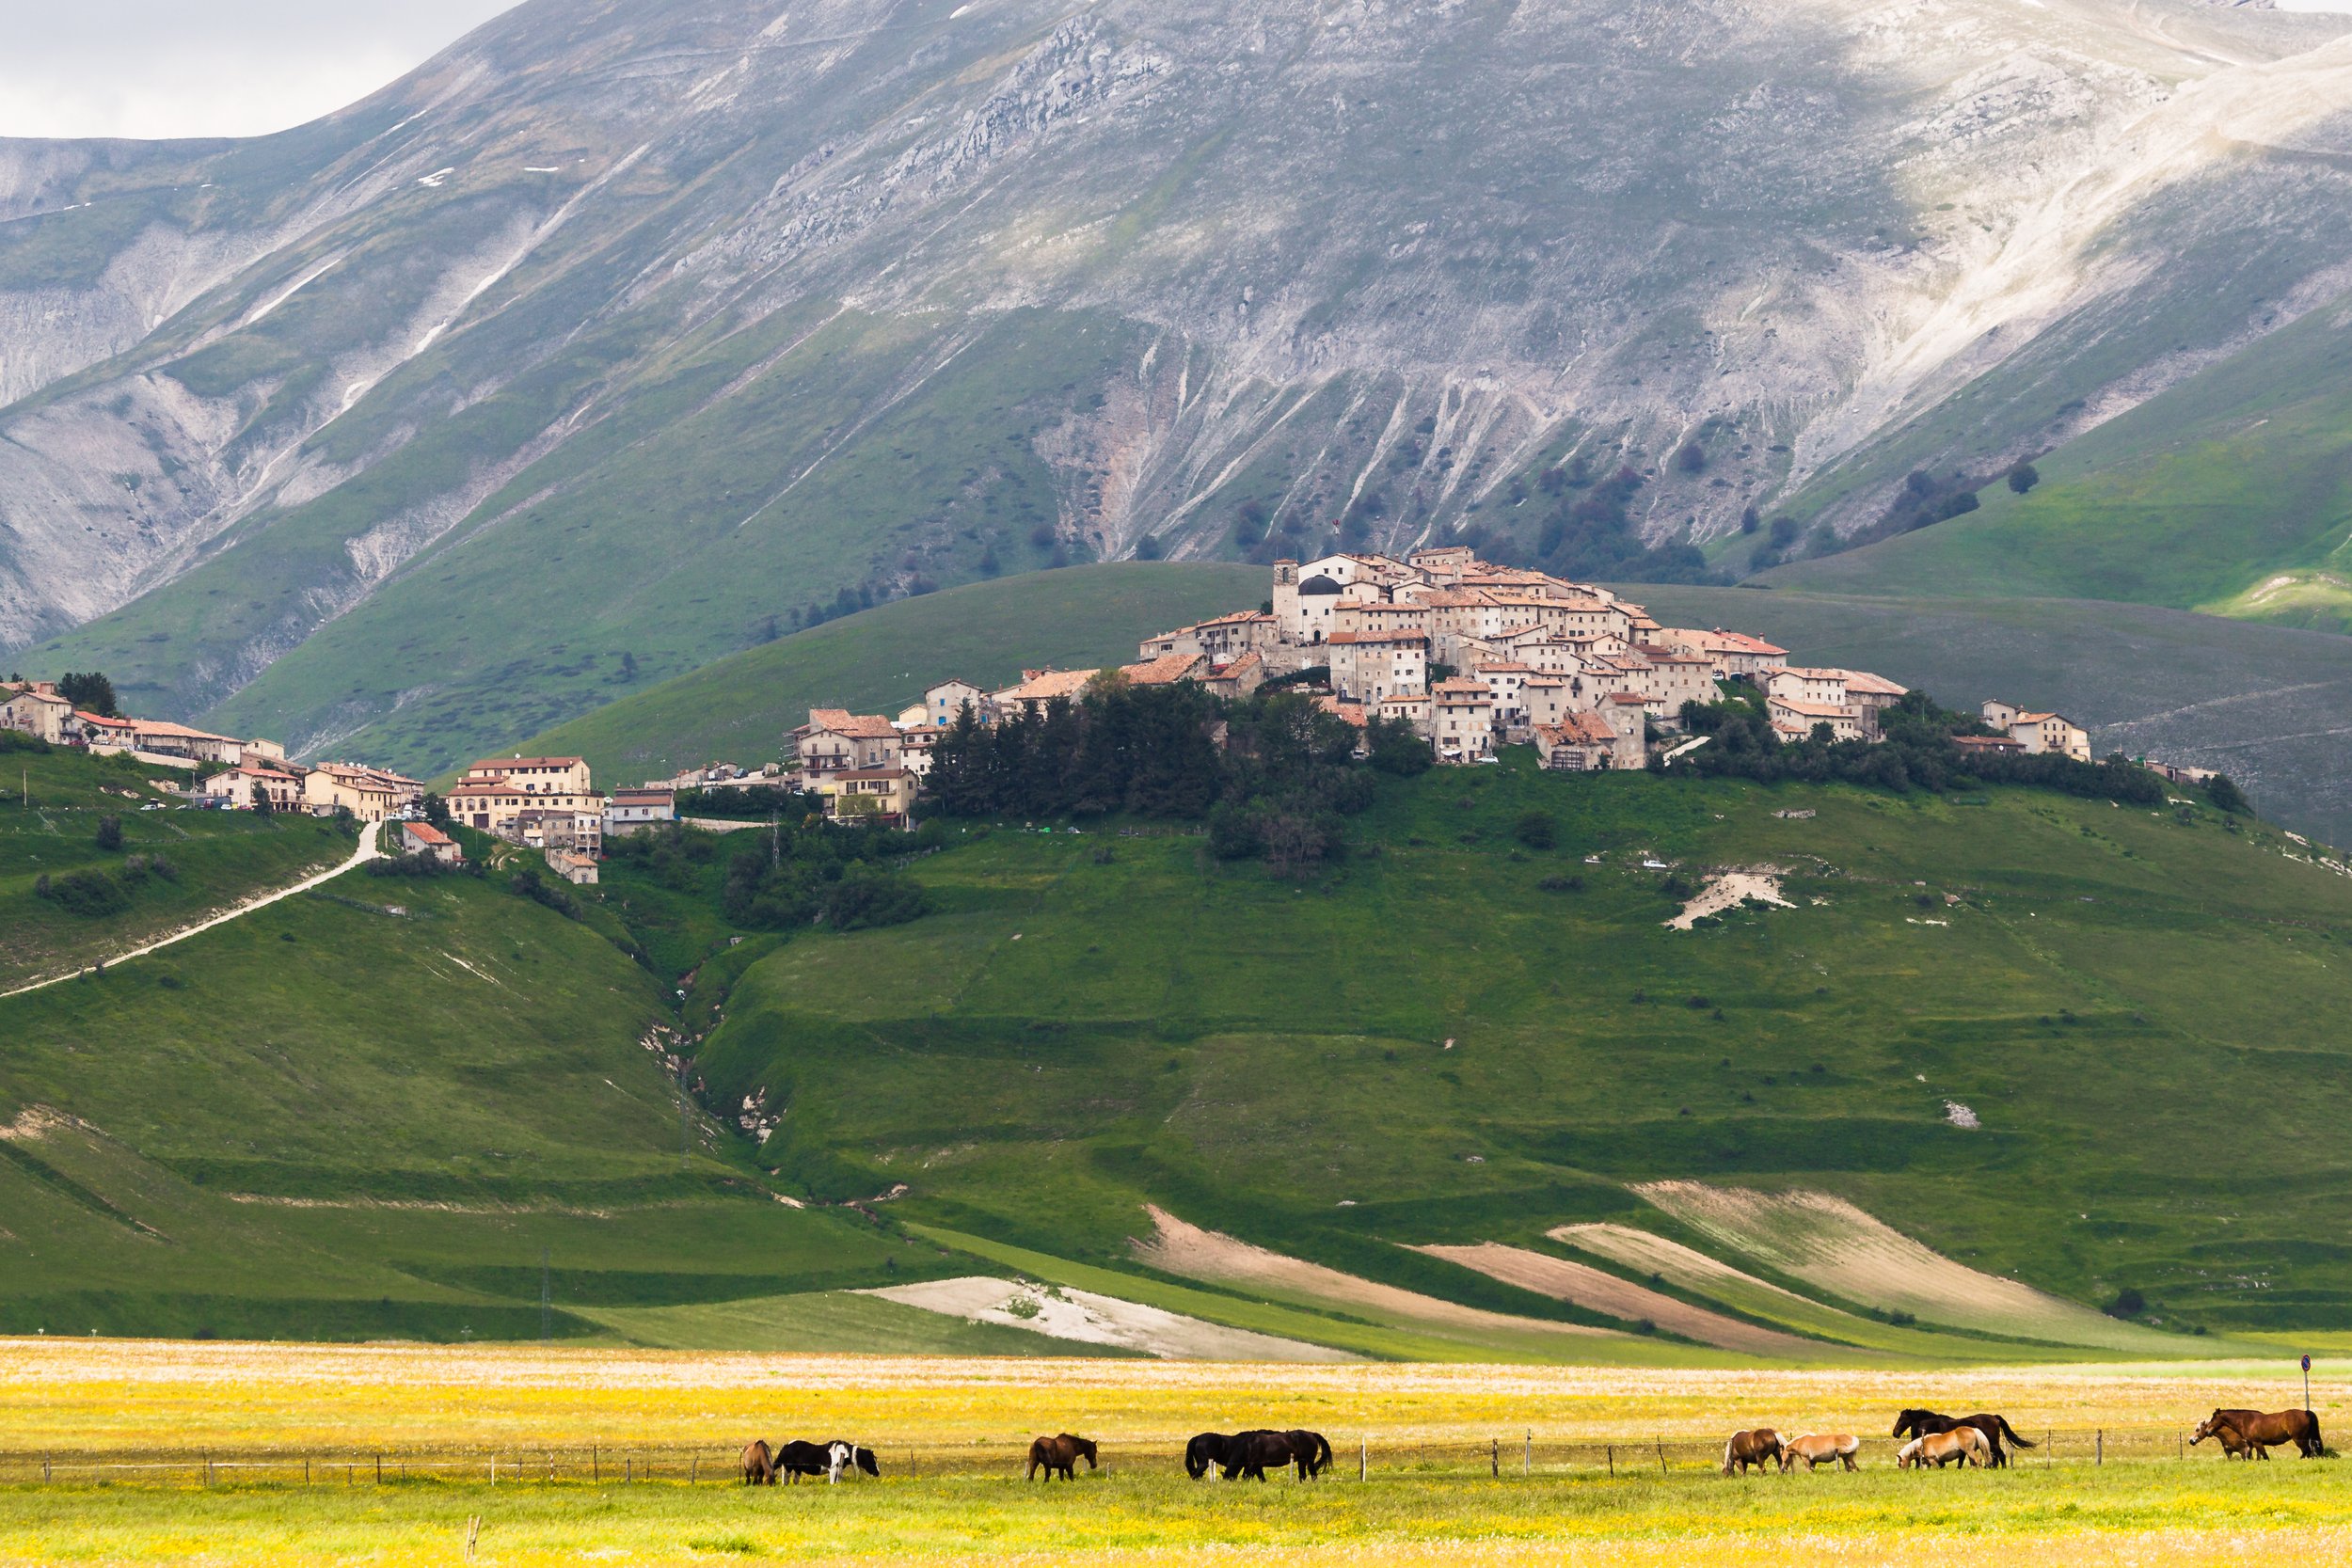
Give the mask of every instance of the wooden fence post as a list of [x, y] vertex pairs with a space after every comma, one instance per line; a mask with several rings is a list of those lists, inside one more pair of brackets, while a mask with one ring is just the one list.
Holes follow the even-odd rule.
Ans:
[[695, 1455], [691, 1462], [690, 1474], [690, 1485], [693, 1484], [698, 1479], [699, 1457]]
[[1523, 1478], [1532, 1476], [1532, 1429], [1527, 1429], [1523, 1455]]
[[303, 1463], [304, 1484], [306, 1488], [310, 1485], [311, 1479], [310, 1474], [310, 1461], [307, 1456]]
[[1359, 1436], [1359, 1482], [1368, 1480], [1368, 1436]]
[[1657, 1439], [1657, 1451], [1662, 1476], [1667, 1470], [1666, 1459], [1663, 1452], [1662, 1436]]
[[1491, 1439], [1490, 1466], [1490, 1474], [1493, 1479], [1499, 1479], [1500, 1470], [1499, 1465], [1499, 1439]]
[[600, 1484], [600, 1453], [597, 1446], [592, 1445], [592, 1481]]
[[2094, 1465], [2103, 1465], [2104, 1460], [2104, 1429], [2097, 1429], [2094, 1437]]
[[1606, 1449], [1608, 1470], [1609, 1476], [1613, 1480], [1613, 1445], [1607, 1445]]
[[42, 1480], [44, 1484], [49, 1483], [52, 1478], [52, 1455], [44, 1453], [42, 1464]]
[[382, 1460], [380, 1453], [374, 1456], [374, 1475], [375, 1484], [380, 1486], [382, 1482]]

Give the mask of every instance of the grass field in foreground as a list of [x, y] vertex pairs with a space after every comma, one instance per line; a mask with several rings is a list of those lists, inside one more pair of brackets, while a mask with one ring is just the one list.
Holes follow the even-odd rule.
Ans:
[[[883, 1452], [883, 1482], [755, 1492], [728, 1485], [414, 1481], [378, 1487], [319, 1469], [319, 1485], [0, 1486], [0, 1562], [415, 1562], [457, 1560], [469, 1518], [482, 1520], [478, 1562], [806, 1560], [1572, 1562], [1892, 1561], [1989, 1547], [2009, 1561], [2185, 1563], [2258, 1555], [2323, 1562], [2352, 1549], [2352, 1470], [2330, 1463], [2230, 1466], [2211, 1458], [2026, 1464], [2010, 1474], [1903, 1475], [1886, 1467], [1725, 1483], [1688, 1458], [1671, 1475], [1539, 1467], [1530, 1476], [1415, 1470], [1406, 1444], [1661, 1433], [1669, 1444], [1762, 1420], [1881, 1434], [1898, 1403], [2002, 1408], [2019, 1428], [2176, 1424], [2219, 1402], [2289, 1403], [2288, 1363], [1883, 1373], [1436, 1367], [1271, 1368], [380, 1346], [324, 1347], [18, 1340], [0, 1342], [0, 1451], [97, 1447], [138, 1458], [122, 1433], [167, 1433], [171, 1449], [506, 1444], [520, 1448], [668, 1441], [728, 1449], [753, 1432], [853, 1433]], [[1327, 1430], [1343, 1450], [1366, 1432], [1394, 1458], [1360, 1483], [1347, 1462], [1318, 1486], [1191, 1484], [1173, 1472], [1159, 1443], [1203, 1426], [1231, 1427], [1251, 1418], [1296, 1420]], [[1011, 1472], [1028, 1433], [1065, 1428], [1101, 1436], [1106, 1468], [1073, 1487], [1026, 1487]], [[1000, 1473], [906, 1477], [892, 1450], [908, 1443], [983, 1443], [1004, 1459]], [[2352, 1386], [2329, 1376], [2312, 1389], [2323, 1425], [2341, 1425]]]

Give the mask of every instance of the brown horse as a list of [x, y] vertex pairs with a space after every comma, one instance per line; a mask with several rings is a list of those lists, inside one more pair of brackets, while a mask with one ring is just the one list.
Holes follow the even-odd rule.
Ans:
[[2210, 1436], [2217, 1437], [2228, 1454], [2245, 1453], [2267, 1461], [2267, 1448], [2293, 1442], [2302, 1458], [2324, 1457], [2325, 1449], [2315, 1415], [2307, 1409], [2267, 1413], [2248, 1410], [2217, 1409], [2196, 1431], [2191, 1439], [2192, 1446]]
[[1957, 1425], [1945, 1432], [1924, 1434], [1910, 1441], [1898, 1452], [1898, 1468], [1923, 1468], [1931, 1464], [1940, 1468], [1957, 1462], [1963, 1467], [1990, 1467], [1992, 1445], [1980, 1430], [1971, 1425]]
[[1074, 1463], [1083, 1456], [1090, 1470], [1098, 1468], [1097, 1443], [1065, 1432], [1055, 1437], [1035, 1437], [1029, 1450], [1025, 1480], [1033, 1480], [1042, 1467], [1049, 1481], [1057, 1476], [1065, 1481], [1074, 1481]]
[[743, 1481], [746, 1485], [776, 1485], [778, 1473], [771, 1449], [765, 1440], [755, 1439], [742, 1449], [740, 1459]]
[[1897, 1438], [1916, 1437], [1947, 1432], [1962, 1426], [1973, 1427], [1986, 1437], [1992, 1457], [1992, 1468], [2007, 1467], [2010, 1462], [2003, 1449], [2004, 1438], [2016, 1449], [2029, 1449], [2037, 1446], [2016, 1433], [1998, 1413], [1981, 1413], [1963, 1418], [1952, 1418], [1923, 1409], [1908, 1408], [1899, 1413], [1891, 1434]]
[[1858, 1469], [1854, 1457], [1860, 1449], [1860, 1439], [1851, 1433], [1806, 1434], [1783, 1441], [1779, 1462], [1782, 1473], [1788, 1473], [1797, 1462], [1802, 1461], [1809, 1472], [1821, 1464], [1836, 1461], [1848, 1471]]
[[1783, 1440], [1776, 1430], [1765, 1428], [1736, 1432], [1725, 1444], [1721, 1469], [1722, 1476], [1746, 1475], [1751, 1465], [1760, 1471], [1782, 1455]]

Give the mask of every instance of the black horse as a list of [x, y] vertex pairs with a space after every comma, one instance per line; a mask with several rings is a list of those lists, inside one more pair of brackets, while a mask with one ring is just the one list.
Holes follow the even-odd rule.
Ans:
[[1332, 1464], [1333, 1455], [1329, 1443], [1321, 1433], [1304, 1429], [1293, 1429], [1282, 1434], [1290, 1441], [1294, 1460], [1297, 1466], [1300, 1480], [1312, 1480]]
[[774, 1450], [774, 1471], [796, 1484], [800, 1477], [825, 1477], [829, 1481], [837, 1481], [842, 1473], [860, 1471], [870, 1477], [879, 1477], [879, 1465], [871, 1449], [841, 1439], [815, 1443], [794, 1439], [784, 1443]]
[[1211, 1469], [1225, 1470], [1230, 1456], [1243, 1439], [1259, 1434], [1255, 1433], [1200, 1433], [1188, 1441], [1184, 1461], [1186, 1471], [1193, 1481], [1202, 1479]]
[[2003, 1449], [2004, 1438], [2017, 1449], [2029, 1449], [2037, 1446], [2017, 1434], [2000, 1414], [1980, 1414], [1956, 1418], [1923, 1409], [1907, 1408], [1898, 1417], [1891, 1435], [1899, 1439], [1943, 1433], [1963, 1426], [1973, 1427], [1985, 1436], [1990, 1447], [1992, 1468], [2008, 1467], [2009, 1459]]

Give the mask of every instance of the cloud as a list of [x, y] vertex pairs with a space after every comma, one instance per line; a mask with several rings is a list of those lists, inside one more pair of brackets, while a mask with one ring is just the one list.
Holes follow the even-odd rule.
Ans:
[[88, 0], [86, 4], [11, 8], [6, 49], [0, 49], [0, 135], [169, 137], [260, 135], [298, 124], [363, 98], [501, 10], [512, 0], [405, 0], [393, 7], [328, 0]]

